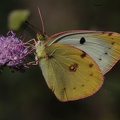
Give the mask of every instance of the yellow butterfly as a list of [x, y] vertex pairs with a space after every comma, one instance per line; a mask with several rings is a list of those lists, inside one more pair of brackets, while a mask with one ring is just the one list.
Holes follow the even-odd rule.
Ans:
[[46, 36], [44, 33], [40, 32], [38, 35], [39, 40], [37, 42], [35, 46], [36, 50], [36, 60], [38, 61], [44, 77], [46, 81], [49, 88], [53, 91], [57, 98], [61, 101], [68, 101], [75, 100], [87, 97], [97, 92], [103, 83], [103, 75], [110, 70], [119, 59], [120, 57], [120, 34], [113, 32], [91, 31], [73, 30], [71, 31], [67, 31], [59, 33], [56, 34], [50, 37]]

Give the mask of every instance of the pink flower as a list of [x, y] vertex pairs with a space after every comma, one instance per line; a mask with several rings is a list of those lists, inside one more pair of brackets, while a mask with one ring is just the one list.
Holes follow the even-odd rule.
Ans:
[[0, 66], [8, 66], [15, 69], [20, 70], [22, 67], [22, 69], [28, 67], [25, 64], [25, 59], [29, 50], [30, 47], [29, 46], [25, 46], [24, 42], [20, 39], [21, 38], [16, 37], [15, 33], [14, 33], [11, 31], [9, 31], [6, 36], [0, 36]]

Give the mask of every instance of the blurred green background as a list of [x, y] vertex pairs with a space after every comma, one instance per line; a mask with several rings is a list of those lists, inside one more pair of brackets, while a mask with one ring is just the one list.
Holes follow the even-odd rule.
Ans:
[[[105, 80], [103, 85], [101, 89], [94, 95], [90, 97], [81, 100], [63, 103], [58, 101], [51, 91], [48, 88], [43, 77], [39, 66], [34, 66], [28, 69], [27, 69], [25, 73], [21, 73], [17, 72], [13, 73], [8, 68], [4, 69], [2, 73], [0, 73], [0, 120], [94, 120], [92, 119], [99, 120], [120, 120], [120, 62], [118, 62], [110, 72], [105, 75]], [[89, 30], [91, 29], [96, 30], [111, 31], [120, 32], [120, 0], [33, 0], [0, 0], [0, 35], [6, 35], [8, 28], [8, 16], [11, 11], [17, 9], [27, 9], [30, 11], [31, 15], [28, 20], [30, 23], [39, 28], [41, 28], [41, 24], [38, 13], [37, 8], [39, 6], [41, 10], [45, 26], [45, 30], [48, 35], [51, 35], [58, 32], [67, 30], [78, 29], [85, 29]], [[18, 30], [18, 35], [22, 33], [26, 35], [27, 39], [35, 37], [36, 32], [29, 26], [25, 28], [21, 28], [19, 32]]]

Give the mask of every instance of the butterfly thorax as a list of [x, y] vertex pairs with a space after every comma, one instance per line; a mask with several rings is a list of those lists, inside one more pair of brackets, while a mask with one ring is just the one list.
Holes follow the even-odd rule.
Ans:
[[36, 45], [35, 46], [37, 58], [39, 60], [45, 57], [46, 54], [45, 49], [45, 44], [44, 46], [43, 41], [38, 41]]
[[47, 35], [40, 32], [41, 33], [37, 33], [37, 36], [38, 40], [35, 46], [37, 58], [35, 59], [40, 61], [42, 59], [47, 57], [47, 52], [46, 54], [45, 48], [47, 48], [49, 46], [47, 42], [49, 41], [49, 37]]

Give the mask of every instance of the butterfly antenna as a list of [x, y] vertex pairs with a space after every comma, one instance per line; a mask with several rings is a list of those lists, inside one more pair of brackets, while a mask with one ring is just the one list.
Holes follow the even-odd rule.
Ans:
[[34, 30], [36, 30], [37, 33], [37, 30], [40, 31], [37, 27], [33, 26], [30, 22], [26, 21], [24, 22], [31, 26]]
[[40, 8], [38, 6], [38, 11], [41, 22], [42, 26], [42, 31], [44, 35], [45, 30], [44, 32], [44, 24], [41, 13]]

